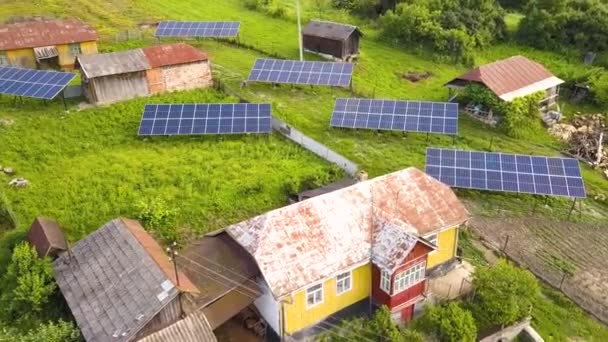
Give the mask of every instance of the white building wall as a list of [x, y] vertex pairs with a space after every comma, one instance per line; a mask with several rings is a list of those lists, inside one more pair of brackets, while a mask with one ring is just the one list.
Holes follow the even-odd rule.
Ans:
[[263, 278], [264, 277], [260, 277], [255, 281], [262, 291], [262, 295], [254, 301], [254, 304], [264, 319], [275, 332], [280, 336], [279, 327], [279, 317], [280, 309], [279, 302], [275, 300], [266, 282]]

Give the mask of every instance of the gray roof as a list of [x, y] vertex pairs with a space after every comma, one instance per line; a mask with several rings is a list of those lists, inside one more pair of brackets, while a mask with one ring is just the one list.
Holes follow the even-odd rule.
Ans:
[[209, 323], [205, 316], [200, 312], [196, 312], [177, 322], [138, 341], [139, 342], [216, 342], [217, 340]]
[[86, 341], [117, 342], [128, 341], [157, 313], [177, 296], [178, 290], [130, 231], [129, 225], [139, 224], [135, 221], [124, 219], [114, 219], [72, 247], [70, 255], [64, 252], [53, 264], [56, 281], [67, 302]]
[[332, 22], [317, 20], [312, 20], [303, 28], [302, 32], [304, 35], [320, 37], [335, 40], [339, 40], [341, 41], [346, 39], [355, 31], [362, 35], [359, 29], [355, 26], [351, 25]]
[[93, 78], [103, 76], [128, 73], [147, 70], [151, 68], [147, 59], [142, 49], [135, 49], [126, 51], [78, 56], [76, 63], [88, 78]]

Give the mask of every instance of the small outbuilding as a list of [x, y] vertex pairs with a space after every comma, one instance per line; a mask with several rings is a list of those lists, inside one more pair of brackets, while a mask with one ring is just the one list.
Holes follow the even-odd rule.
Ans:
[[78, 57], [76, 66], [80, 69], [83, 91], [89, 102], [96, 104], [105, 104], [138, 97], [151, 95], [168, 91], [185, 90], [209, 87], [212, 83], [211, 69], [207, 54], [185, 43], [161, 45], [144, 48], [111, 53], [98, 54]]
[[312, 20], [303, 28], [302, 33], [303, 46], [305, 50], [325, 56], [327, 56], [342, 60], [346, 60], [354, 58], [359, 55], [359, 41], [363, 34], [356, 26], [332, 22], [316, 20]]
[[80, 55], [97, 53], [97, 42], [99, 38], [95, 30], [79, 20], [71, 19], [67, 20], [34, 20], [0, 25], [0, 65], [17, 65], [30, 68], [73, 69], [76, 57]]
[[487, 88], [503, 101], [509, 102], [516, 98], [533, 94], [540, 91], [545, 92], [545, 97], [540, 104], [541, 108], [549, 106], [557, 102], [559, 91], [559, 87], [564, 81], [555, 76], [540, 64], [525, 57], [521, 56], [513, 56], [506, 59], [480, 66], [452, 80], [446, 84], [449, 90], [449, 100], [453, 100], [457, 95], [457, 91], [463, 89], [470, 84], [480, 84]]
[[59, 253], [68, 249], [67, 243], [64, 235], [60, 228], [56, 222], [46, 218], [38, 217], [34, 221], [27, 235], [27, 241], [37, 250], [39, 257], [48, 257], [55, 258]]

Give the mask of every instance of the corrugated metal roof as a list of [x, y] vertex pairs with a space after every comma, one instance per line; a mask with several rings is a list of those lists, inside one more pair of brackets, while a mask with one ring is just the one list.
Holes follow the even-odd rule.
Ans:
[[392, 273], [398, 266], [402, 265], [403, 261], [413, 249], [418, 241], [417, 232], [413, 227], [403, 225], [399, 226], [388, 223], [380, 222], [374, 232], [372, 250], [372, 261], [379, 267], [387, 270]]
[[82, 69], [86, 76], [90, 78], [149, 70], [157, 67], [175, 65], [208, 60], [208, 55], [187, 44], [181, 43], [176, 44], [162, 45], [149, 47], [140, 49], [127, 50], [118, 52], [87, 55], [81, 55], [77, 57], [76, 66]]
[[165, 66], [204, 61], [208, 59], [208, 55], [190, 45], [183, 43], [176, 43], [178, 44], [160, 45], [143, 48], [144, 54], [148, 60], [149, 65], [153, 68]]
[[[521, 96], [529, 95], [535, 92], [549, 88], [539, 89], [536, 87], [529, 87], [535, 84], [540, 84], [547, 79], [551, 79], [555, 81], [550, 83], [556, 85], [560, 84], [564, 82], [552, 74], [540, 64], [521, 56], [514, 56], [509, 58], [481, 66], [470, 71], [458, 77], [449, 83], [459, 80], [482, 83], [499, 97], [506, 101], [512, 100], [515, 96], [507, 96], [503, 98], [504, 95], [511, 93]], [[527, 88], [527, 92], [521, 90]]]
[[185, 318], [163, 329], [145, 337], [138, 342], [216, 342], [217, 340], [205, 316], [201, 312], [196, 312], [189, 315]]
[[[275, 210], [229, 227], [225, 230], [254, 257], [274, 296], [278, 298], [360, 263], [369, 261], [373, 242], [389, 241], [390, 239], [372, 239], [376, 231], [389, 223], [412, 234], [421, 236], [441, 228], [459, 225], [468, 219], [468, 212], [449, 187], [414, 168], [408, 169], [372, 179], [355, 185]], [[388, 246], [383, 249], [389, 251], [392, 247]]]
[[69, 20], [47, 20], [31, 21], [0, 25], [0, 50], [8, 50], [74, 43], [78, 42], [95, 41], [99, 39], [96, 31], [86, 24], [78, 20], [71, 19]]
[[303, 28], [302, 33], [304, 35], [320, 37], [329, 39], [342, 41], [348, 38], [353, 32], [357, 31], [361, 36], [362, 34], [356, 26], [351, 25], [332, 22], [317, 20], [312, 20]]
[[114, 341], [119, 342], [128, 341], [157, 313], [177, 296], [178, 292], [171, 280], [148, 253], [138, 238], [133, 235], [131, 229], [137, 222], [124, 219], [114, 219], [84, 239], [75, 244], [69, 253], [65, 253], [52, 263], [57, 283], [86, 341]]
[[150, 66], [141, 48], [133, 50], [129, 50], [117, 52], [86, 55], [81, 55], [77, 57], [76, 62], [77, 67], [81, 68], [82, 70], [88, 78], [92, 78], [110, 75], [121, 74], [149, 70]]
[[354, 179], [347, 178], [315, 189], [303, 191], [298, 194], [299, 200], [302, 200], [314, 197], [328, 193], [337, 190], [350, 186], [356, 183], [358, 181]]

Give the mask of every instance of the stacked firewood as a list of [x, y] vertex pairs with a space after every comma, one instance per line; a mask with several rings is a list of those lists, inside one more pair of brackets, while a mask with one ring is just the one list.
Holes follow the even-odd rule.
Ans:
[[608, 131], [606, 125], [606, 121], [602, 114], [592, 114], [580, 115], [575, 116], [571, 122], [573, 127], [577, 130], [571, 132], [569, 139], [569, 147], [568, 152], [575, 157], [586, 161], [591, 165], [602, 170], [608, 171]]

